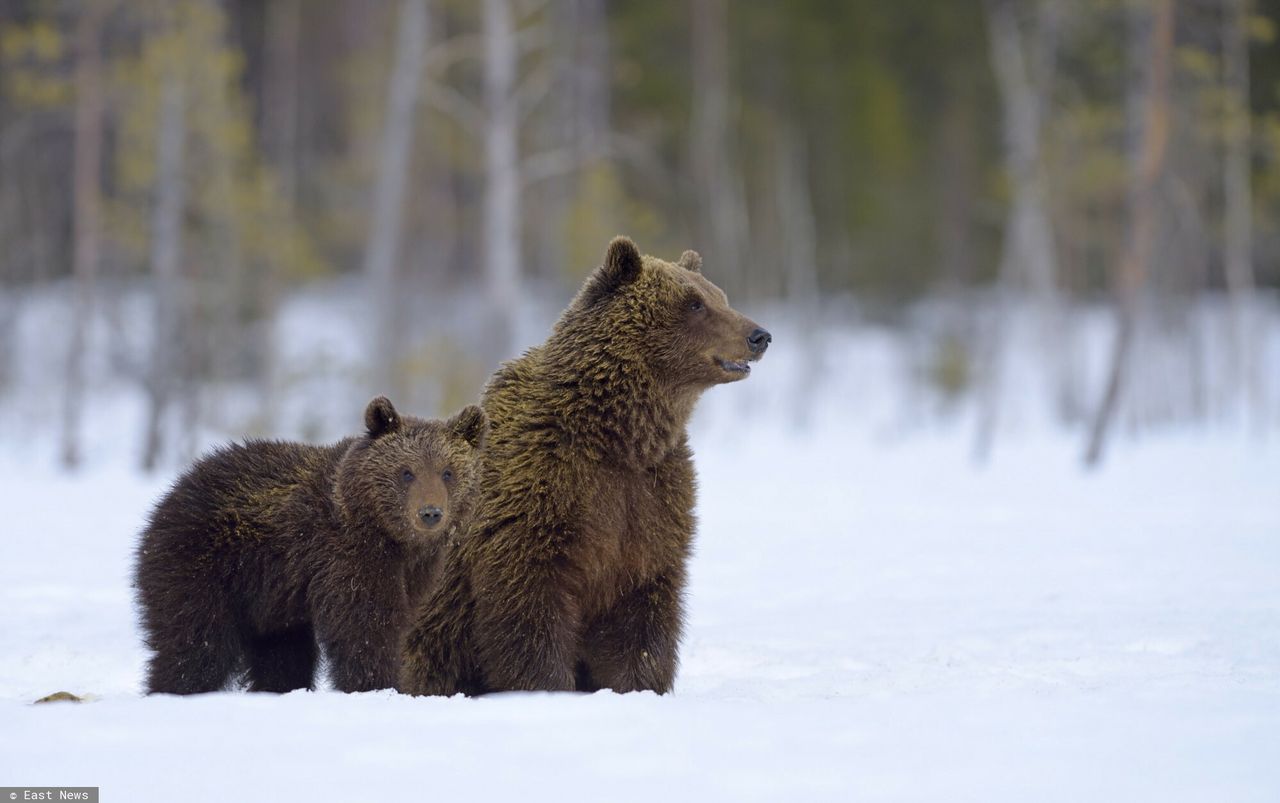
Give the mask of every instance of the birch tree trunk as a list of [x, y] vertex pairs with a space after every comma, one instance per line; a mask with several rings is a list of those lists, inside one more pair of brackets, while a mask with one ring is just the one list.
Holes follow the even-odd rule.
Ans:
[[518, 55], [509, 0], [483, 0], [483, 63], [485, 124], [484, 139], [485, 179], [484, 202], [484, 275], [488, 300], [492, 306], [494, 321], [490, 356], [505, 356], [511, 348], [520, 294], [520, 212], [519, 109], [515, 94]]
[[183, 214], [185, 203], [184, 162], [186, 133], [185, 96], [182, 76], [175, 69], [164, 78], [158, 124], [157, 150], [156, 197], [152, 218], [150, 258], [154, 291], [154, 325], [152, 358], [148, 379], [149, 406], [142, 465], [147, 472], [155, 468], [164, 448], [164, 419], [173, 400], [185, 344], [182, 329], [182, 318], [185, 305], [181, 274]]
[[775, 157], [778, 188], [777, 201], [786, 284], [787, 298], [801, 313], [804, 320], [811, 321], [816, 310], [819, 297], [817, 266], [817, 235], [809, 181], [807, 151], [791, 123], [782, 123], [778, 134]]
[[[245, 331], [246, 309], [251, 308], [252, 293], [244, 259], [244, 246], [235, 189], [236, 154], [227, 148], [214, 148], [209, 151], [204, 168], [212, 171], [212, 228], [216, 235], [210, 250], [210, 264], [216, 269], [218, 281], [212, 282], [204, 277], [196, 284], [202, 288], [199, 295], [215, 300], [211, 306], [206, 300], [192, 305], [199, 308], [195, 317], [211, 328], [208, 337], [201, 330], [200, 343], [202, 366], [208, 368], [213, 381], [206, 386], [213, 394], [202, 393], [198, 383], [193, 381], [184, 390], [184, 417], [181, 430], [187, 440], [182, 446], [183, 457], [193, 457], [198, 445], [197, 437], [201, 402], [205, 400], [214, 416], [226, 408], [225, 399], [221, 396], [228, 381], [236, 378], [238, 364], [251, 346], [251, 336]], [[234, 114], [231, 87], [220, 84], [202, 100], [221, 130], [231, 129]], [[188, 381], [195, 379], [188, 370]], [[204, 0], [212, 5], [218, 0]]]
[[[1054, 294], [1057, 271], [1052, 232], [1046, 211], [1045, 181], [1041, 155], [1041, 133], [1044, 107], [1047, 102], [1047, 76], [1033, 74], [1024, 51], [1023, 37], [1019, 30], [1014, 4], [1008, 0], [989, 0], [986, 4], [990, 34], [991, 60], [1002, 102], [1006, 169], [1013, 186], [1013, 204], [1005, 231], [1000, 270], [1002, 277], [1010, 277], [1035, 299], [1043, 301]], [[1035, 43], [1034, 50], [1040, 53], [1053, 42], [1042, 35]]]
[[1262, 397], [1255, 339], [1257, 335], [1252, 324], [1254, 285], [1252, 242], [1252, 197], [1250, 179], [1251, 119], [1249, 100], [1249, 62], [1246, 0], [1225, 0], [1222, 25], [1223, 81], [1228, 100], [1223, 177], [1225, 247], [1224, 251], [1225, 277], [1231, 304], [1233, 358], [1238, 386], [1244, 389], [1255, 415], [1261, 415]]
[[[264, 83], [264, 148], [277, 177], [286, 214], [292, 220], [296, 215], [297, 187], [298, 112], [301, 0], [275, 0], [267, 10], [268, 61]], [[281, 291], [283, 266], [273, 259], [266, 262], [260, 288], [258, 345], [259, 349], [258, 382], [262, 399], [260, 421], [261, 432], [275, 432], [281, 389], [281, 381], [276, 330]], [[297, 255], [286, 253], [286, 264], [294, 264]]]
[[973, 200], [977, 183], [977, 144], [973, 135], [975, 102], [972, 92], [955, 92], [956, 97], [947, 103], [943, 120], [937, 133], [936, 145], [939, 163], [943, 166], [937, 201], [939, 256], [941, 267], [941, 280], [948, 294], [954, 295], [971, 284], [973, 273]]
[[100, 249], [100, 183], [103, 128], [103, 101], [101, 84], [101, 32], [105, 10], [100, 2], [88, 3], [78, 20], [76, 39], [77, 55], [75, 79], [76, 99], [74, 122], [74, 251], [73, 255], [74, 307], [67, 361], [62, 426], [61, 462], [65, 468], [75, 468], [82, 462], [80, 431], [85, 391], [85, 353], [88, 346], [88, 329], [92, 323]]
[[748, 271], [744, 262], [748, 223], [746, 204], [732, 158], [730, 115], [730, 74], [727, 6], [725, 0], [695, 0], [692, 4], [691, 48], [692, 66], [691, 160], [697, 195], [700, 245], [714, 273], [723, 277], [720, 283], [741, 290]]
[[402, 222], [411, 157], [415, 113], [424, 62], [427, 20], [426, 0], [403, 0], [399, 14], [394, 63], [389, 85], [386, 121], [380, 153], [379, 170], [375, 191], [373, 225], [366, 249], [364, 269], [370, 289], [375, 328], [372, 345], [373, 384], [376, 392], [400, 396], [403, 389], [397, 368], [400, 352], [402, 308], [399, 303], [398, 264]]
[[578, 163], [584, 163], [604, 153], [609, 132], [610, 108], [610, 44], [608, 26], [608, 11], [605, 0], [574, 0], [577, 59], [574, 72], [573, 139]]
[[[554, 76], [551, 82], [553, 113], [544, 116], [539, 128], [542, 152], [564, 151], [567, 155], [566, 163], [572, 167], [546, 179], [536, 195], [536, 208], [529, 208], [528, 215], [533, 216], [527, 233], [536, 241], [530, 244], [538, 266], [551, 269], [553, 275], [567, 267], [582, 268], [587, 266], [568, 264], [575, 249], [569, 247], [566, 231], [572, 209], [582, 184], [582, 176], [576, 168], [588, 166], [604, 155], [609, 134], [610, 76], [608, 13], [604, 0], [560, 0], [550, 9], [552, 27], [550, 49], [555, 61]], [[536, 268], [526, 265], [526, 272]]]
[[779, 125], [775, 156], [776, 193], [786, 297], [794, 313], [798, 315], [797, 330], [802, 340], [799, 351], [803, 354], [802, 379], [797, 385], [792, 405], [798, 424], [806, 425], [812, 409], [813, 389], [822, 379], [822, 350], [815, 341], [822, 330], [817, 261], [817, 234], [809, 176], [808, 154], [804, 143], [792, 124], [784, 121]]
[[[1013, 311], [1009, 302], [1015, 288], [1031, 301], [1032, 323], [1046, 359], [1060, 363], [1053, 342], [1058, 315], [1056, 294], [1057, 268], [1052, 231], [1046, 210], [1047, 200], [1041, 149], [1041, 131], [1050, 88], [1050, 73], [1056, 47], [1057, 8], [1049, 2], [1038, 5], [1037, 35], [1028, 49], [1017, 16], [1018, 5], [1012, 0], [985, 0], [991, 64], [1000, 95], [1006, 172], [1012, 185], [1013, 198], [1004, 232], [994, 314], [984, 353], [986, 366], [974, 455], [983, 460], [991, 449], [1001, 402], [1005, 344], [1012, 334], [1005, 330]], [[1035, 70], [1027, 57], [1028, 50], [1038, 56]]]
[[1095, 467], [1102, 459], [1129, 368], [1137, 321], [1140, 293], [1145, 283], [1157, 224], [1157, 191], [1164, 169], [1169, 132], [1169, 91], [1174, 32], [1174, 0], [1152, 0], [1150, 8], [1134, 9], [1131, 21], [1131, 46], [1145, 68], [1135, 71], [1131, 92], [1130, 113], [1134, 120], [1130, 151], [1131, 177], [1128, 195], [1129, 218], [1125, 249], [1116, 275], [1117, 326], [1105, 388], [1091, 426], [1084, 456], [1085, 466]]
[[280, 193], [288, 207], [292, 208], [297, 198], [298, 159], [297, 148], [299, 143], [298, 114], [299, 73], [301, 34], [301, 0], [273, 0], [266, 12], [266, 37], [268, 44], [263, 82], [263, 148], [275, 171]]
[[5, 392], [12, 380], [14, 353], [16, 349], [14, 333], [16, 325], [19, 302], [15, 288], [20, 277], [16, 255], [21, 243], [20, 209], [23, 198], [21, 183], [17, 178], [17, 160], [15, 143], [19, 141], [18, 127], [9, 122], [8, 115], [0, 112], [0, 176], [13, 177], [0, 182], [0, 241], [7, 245], [0, 253], [0, 392]]

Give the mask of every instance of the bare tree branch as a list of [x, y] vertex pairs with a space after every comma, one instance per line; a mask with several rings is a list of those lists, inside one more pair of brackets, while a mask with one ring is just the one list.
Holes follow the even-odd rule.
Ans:
[[541, 181], [573, 172], [582, 166], [582, 162], [572, 148], [564, 147], [534, 154], [522, 160], [520, 168], [520, 183], [522, 190]]
[[518, 15], [525, 18], [531, 17], [539, 13], [545, 9], [550, 5], [550, 0], [517, 0], [516, 6]]
[[538, 50], [549, 46], [551, 41], [549, 27], [544, 23], [537, 23], [525, 27], [516, 32], [515, 39], [517, 53], [522, 57]]
[[485, 121], [483, 112], [476, 104], [452, 87], [428, 79], [424, 83], [423, 95], [430, 105], [448, 116], [472, 134], [481, 136], [485, 129]]
[[[429, 74], [438, 74], [446, 71], [457, 63], [473, 59], [481, 59], [484, 54], [484, 37], [479, 34], [461, 34], [432, 46], [426, 59], [426, 68]], [[520, 29], [514, 36], [518, 54], [522, 56], [547, 46], [550, 40], [548, 27], [542, 22]]]
[[1131, 36], [1136, 48], [1144, 50], [1144, 69], [1131, 90], [1131, 112], [1138, 115], [1137, 135], [1131, 144], [1128, 232], [1116, 279], [1117, 311], [1118, 322], [1105, 389], [1089, 431], [1084, 460], [1085, 466], [1094, 467], [1101, 461], [1131, 360], [1140, 292], [1146, 282], [1157, 226], [1156, 195], [1164, 170], [1170, 132], [1169, 106], [1171, 63], [1174, 44], [1174, 0], [1158, 0], [1150, 11], [1134, 11]]
[[426, 59], [426, 69], [431, 73], [441, 72], [461, 61], [481, 57], [483, 53], [483, 38], [477, 34], [459, 35], [431, 47]]
[[521, 121], [529, 117], [549, 95], [554, 84], [553, 77], [553, 71], [548, 64], [543, 64], [534, 70], [517, 86], [514, 99], [519, 109], [519, 116]]

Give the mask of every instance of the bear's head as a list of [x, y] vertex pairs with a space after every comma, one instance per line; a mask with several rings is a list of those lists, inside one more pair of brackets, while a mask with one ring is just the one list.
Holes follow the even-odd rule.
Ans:
[[610, 243], [603, 264], [593, 272], [557, 326], [562, 329], [585, 325], [606, 337], [610, 347], [628, 359], [635, 359], [653, 369], [651, 373], [670, 388], [699, 390], [714, 385], [744, 379], [750, 372], [750, 363], [761, 358], [771, 342], [771, 334], [731, 307], [724, 292], [702, 274], [702, 258], [694, 251], [685, 251], [675, 264], [641, 254], [631, 239], [619, 236]]
[[411, 544], [427, 540], [451, 538], [463, 532], [475, 494], [481, 456], [489, 428], [488, 416], [477, 406], [468, 406], [448, 420], [430, 420], [401, 415], [386, 397], [376, 397], [365, 410], [365, 434], [355, 439], [345, 454], [337, 479], [336, 493], [339, 505], [351, 524], [376, 526], [400, 542]]

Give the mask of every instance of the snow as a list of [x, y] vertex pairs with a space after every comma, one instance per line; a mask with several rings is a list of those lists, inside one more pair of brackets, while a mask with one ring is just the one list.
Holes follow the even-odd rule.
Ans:
[[[770, 354], [742, 385], [714, 389], [703, 402], [693, 429], [700, 479], [698, 549], [691, 569], [688, 625], [675, 694], [505, 694], [477, 700], [315, 691], [273, 696], [226, 693], [186, 699], [138, 696], [143, 660], [129, 586], [132, 548], [143, 517], [178, 467], [148, 477], [133, 472], [137, 403], [110, 398], [88, 412], [90, 467], [65, 476], [34, 455], [51, 453], [51, 438], [34, 433], [0, 448], [0, 488], [6, 513], [0, 541], [0, 784], [99, 785], [105, 800], [374, 799], [839, 800], [1275, 800], [1280, 782], [1280, 453], [1274, 441], [1233, 427], [1179, 428], [1117, 443], [1103, 471], [1085, 474], [1078, 466], [1080, 439], [1043, 427], [1002, 438], [985, 466], [970, 462], [972, 426], [959, 422], [903, 431], [895, 417], [902, 402], [885, 343], [839, 337], [827, 365], [848, 357], [850, 377], [815, 391], [817, 402], [800, 416], [787, 403], [803, 369], [793, 349]], [[31, 700], [61, 689], [94, 696], [85, 704], [31, 705]], [[34, 405], [30, 399], [8, 407], [7, 434]]]

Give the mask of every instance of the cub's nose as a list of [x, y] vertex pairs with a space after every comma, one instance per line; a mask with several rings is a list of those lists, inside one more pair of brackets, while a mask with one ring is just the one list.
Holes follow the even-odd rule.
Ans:
[[750, 351], [757, 354], [763, 353], [768, 347], [771, 342], [771, 334], [767, 331], [761, 328], [757, 328], [746, 337]]
[[422, 507], [419, 511], [419, 517], [429, 528], [438, 525], [442, 519], [443, 515], [443, 511], [439, 507], [432, 505]]

